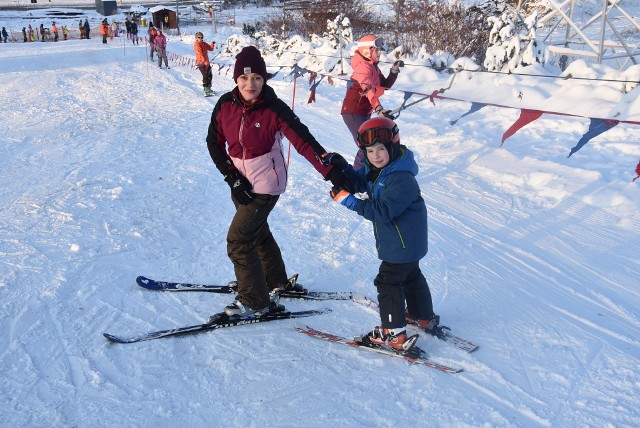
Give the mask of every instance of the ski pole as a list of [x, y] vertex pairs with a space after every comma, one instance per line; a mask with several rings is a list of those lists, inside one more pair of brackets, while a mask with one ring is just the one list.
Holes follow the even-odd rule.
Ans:
[[408, 104], [403, 104], [396, 109], [391, 111], [390, 114], [395, 119], [399, 116], [401, 111], [411, 106], [421, 102], [427, 99], [431, 99], [435, 93], [441, 94], [450, 89], [457, 74], [457, 72], [455, 72], [452, 77], [449, 84], [447, 88], [441, 88], [430, 95], [425, 96], [419, 99]]

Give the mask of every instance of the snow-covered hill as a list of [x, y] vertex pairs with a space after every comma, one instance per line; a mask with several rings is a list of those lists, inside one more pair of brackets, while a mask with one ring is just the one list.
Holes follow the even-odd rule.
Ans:
[[[640, 425], [640, 292], [640, 222], [639, 183], [630, 183], [640, 154], [638, 127], [621, 125], [598, 137], [569, 159], [565, 156], [588, 127], [587, 119], [546, 115], [499, 146], [502, 133], [517, 119], [517, 110], [488, 107], [449, 125], [469, 109], [469, 103], [450, 101], [417, 104], [404, 111], [398, 120], [403, 143], [415, 150], [421, 171], [418, 177], [430, 213], [430, 252], [421, 264], [432, 290], [436, 310], [454, 331], [481, 344], [471, 355], [424, 336], [417, 342], [438, 361], [461, 366], [466, 371], [453, 375], [315, 340], [294, 332], [290, 320], [130, 345], [109, 345], [101, 334], [106, 331], [123, 334], [199, 323], [231, 301], [229, 296], [210, 294], [165, 294], [142, 290], [134, 284], [137, 274], [172, 280], [224, 283], [234, 277], [224, 239], [232, 212], [228, 188], [211, 162], [204, 141], [215, 98], [202, 98], [198, 71], [174, 64], [168, 71], [146, 62], [145, 46], [133, 47], [117, 39], [104, 47], [99, 39], [0, 45], [0, 92], [3, 102], [0, 154], [0, 344], [0, 425], [9, 427], [184, 426], [253, 426], [634, 427]], [[370, 224], [328, 198], [329, 185], [294, 151], [288, 188], [269, 220], [291, 273], [300, 272], [300, 281], [313, 290], [355, 291], [376, 298], [372, 281], [378, 268]], [[313, 105], [301, 78], [297, 87], [295, 110], [326, 148], [352, 159], [355, 149], [339, 116], [344, 84], [322, 85]], [[377, 324], [378, 314], [351, 302], [310, 302], [284, 301], [289, 309], [332, 308], [332, 313], [304, 320], [308, 325], [351, 337]], [[508, 81], [486, 80], [465, 85], [456, 95], [514, 97]], [[283, 100], [292, 101], [293, 84], [283, 71], [271, 83]], [[405, 69], [397, 88], [412, 88], [433, 76]], [[170, 38], [169, 51], [191, 56], [192, 37]], [[234, 86], [230, 78], [215, 76], [214, 88], [219, 94]], [[398, 107], [402, 93], [388, 92], [384, 104]], [[549, 110], [572, 107], [567, 98], [548, 102]], [[583, 102], [587, 89], [572, 91], [574, 106]], [[536, 88], [536, 81], [518, 77], [521, 87]]]

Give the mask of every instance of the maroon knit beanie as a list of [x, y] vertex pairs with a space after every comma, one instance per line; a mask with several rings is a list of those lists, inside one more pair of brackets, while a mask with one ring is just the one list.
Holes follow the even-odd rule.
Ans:
[[236, 60], [233, 77], [236, 82], [238, 77], [244, 74], [255, 73], [263, 77], [265, 81], [272, 76], [267, 71], [265, 62], [257, 48], [253, 46], [247, 46], [236, 56]]

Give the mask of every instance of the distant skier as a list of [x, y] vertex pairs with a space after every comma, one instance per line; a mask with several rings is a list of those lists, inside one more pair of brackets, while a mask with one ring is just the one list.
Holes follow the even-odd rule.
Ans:
[[108, 28], [108, 24], [106, 18], [101, 22], [100, 30], [102, 37], [102, 42], [103, 44], [107, 44]]
[[153, 24], [149, 22], [148, 34], [148, 38], [150, 49], [150, 59], [153, 63], [154, 57], [154, 49], [155, 51], [154, 41], [157, 31]]
[[168, 60], [166, 52], [166, 47], [167, 43], [166, 38], [161, 30], [158, 29], [154, 41], [154, 45], [158, 58], [159, 69], [163, 67], [162, 66], [163, 58], [167, 69], [170, 68], [168, 64]]
[[138, 30], [138, 26], [134, 18], [131, 22], [130, 27], [132, 44], [139, 45]]
[[196, 54], [196, 65], [203, 77], [204, 96], [210, 96], [214, 95], [213, 91], [211, 90], [212, 74], [211, 66], [209, 62], [208, 51], [213, 51], [215, 47], [215, 42], [213, 41], [209, 44], [203, 41], [204, 36], [202, 32], [198, 32], [195, 34], [196, 40], [194, 44], [194, 50]]

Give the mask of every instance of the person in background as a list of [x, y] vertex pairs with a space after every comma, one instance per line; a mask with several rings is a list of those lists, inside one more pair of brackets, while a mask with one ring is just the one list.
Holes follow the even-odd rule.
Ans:
[[108, 28], [108, 23], [106, 18], [101, 22], [100, 31], [100, 32], [102, 36], [102, 42], [103, 44], [107, 44]]
[[131, 36], [131, 23], [127, 17], [125, 20], [125, 24], [126, 36], [128, 40]]
[[68, 39], [68, 35], [69, 33], [68, 29], [66, 25], [63, 25], [62, 28], [63, 40], [67, 41], [66, 40]]
[[23, 42], [27, 43], [27, 34], [26, 29], [24, 26], [22, 29], [23, 38]]
[[134, 18], [131, 22], [130, 27], [132, 44], [139, 45], [138, 30], [138, 26]]
[[289, 280], [280, 249], [269, 227], [268, 217], [286, 188], [288, 172], [281, 142], [283, 137], [326, 179], [330, 180], [335, 187], [345, 185], [346, 178], [340, 169], [324, 165], [320, 159], [327, 153], [287, 104], [278, 97], [275, 92], [266, 82], [272, 76], [267, 73], [265, 61], [256, 47], [247, 45], [236, 57], [233, 76], [237, 86], [220, 97], [213, 110], [206, 140], [210, 156], [230, 189], [235, 212], [227, 234], [227, 253], [233, 264], [237, 282], [238, 296], [223, 310], [227, 317], [257, 317], [285, 310], [278, 302], [278, 290], [305, 291], [300, 286]]
[[90, 39], [90, 26], [88, 22], [88, 19], [85, 19], [84, 26], [85, 35], [86, 39]]
[[39, 30], [41, 35], [41, 42], [44, 42], [45, 40], [45, 29], [42, 23], [41, 22]]
[[170, 68], [168, 64], [168, 60], [166, 52], [166, 47], [167, 43], [166, 38], [161, 30], [158, 29], [156, 36], [154, 40], [154, 46], [157, 53], [158, 59], [159, 68], [162, 68], [162, 64], [163, 58], [167, 69]]
[[[358, 40], [356, 50], [351, 60], [352, 73], [342, 105], [341, 115], [357, 146], [357, 131], [362, 124], [369, 119], [374, 111], [380, 115], [391, 114], [389, 110], [384, 110], [378, 99], [384, 94], [385, 88], [390, 88], [396, 81], [400, 68], [404, 65], [402, 61], [395, 61], [388, 76], [384, 77], [378, 66], [380, 54], [384, 48], [384, 43], [383, 39], [374, 35], [367, 35]], [[356, 170], [361, 167], [364, 156], [362, 149], [358, 149], [353, 165]]]
[[157, 31], [153, 24], [150, 21], [148, 29], [148, 38], [150, 50], [150, 59], [153, 63], [154, 57], [154, 40], [157, 33]]
[[202, 32], [197, 32], [195, 35], [196, 39], [194, 45], [194, 50], [196, 54], [196, 65], [203, 77], [204, 96], [210, 96], [214, 95], [213, 91], [211, 90], [212, 74], [211, 66], [209, 62], [208, 51], [213, 51], [215, 47], [215, 42], [207, 43], [203, 41], [204, 37]]
[[400, 134], [397, 125], [388, 117], [375, 117], [364, 122], [357, 131], [358, 144], [365, 154], [362, 167], [357, 171], [338, 153], [329, 153], [324, 160], [344, 172], [356, 192], [367, 192], [368, 199], [358, 199], [347, 190], [335, 187], [329, 192], [334, 200], [373, 223], [375, 241], [378, 257], [381, 261], [378, 273], [374, 280], [378, 293], [380, 324], [364, 337], [364, 341], [376, 345], [386, 345], [398, 351], [406, 351], [415, 344], [418, 335], [408, 337], [405, 329], [407, 322], [418, 325], [425, 331], [441, 338], [447, 328], [439, 325], [439, 316], [434, 314], [431, 294], [426, 280], [420, 269], [419, 262], [428, 252], [427, 209], [416, 178], [419, 169], [412, 151], [400, 143]]
[[81, 19], [79, 22], [78, 28], [80, 33], [80, 39], [86, 39], [85, 28], [83, 24]]
[[7, 38], [8, 40], [8, 34], [5, 28], [6, 27], [2, 27], [2, 31], [1, 32], [2, 38], [4, 43], [8, 43]]
[[52, 22], [52, 30], [54, 38], [54, 42], [57, 42], [59, 39], [58, 29], [55, 23], [56, 22]]

